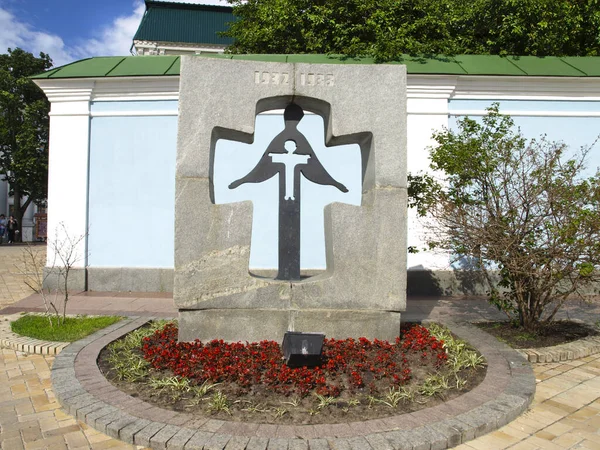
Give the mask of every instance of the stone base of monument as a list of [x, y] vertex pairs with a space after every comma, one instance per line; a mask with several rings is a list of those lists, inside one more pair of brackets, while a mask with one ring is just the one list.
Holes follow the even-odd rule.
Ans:
[[179, 316], [179, 341], [192, 341], [196, 339], [207, 341], [217, 338], [232, 342], [241, 341], [257, 342], [263, 340], [272, 340], [281, 342], [286, 331], [321, 332], [328, 338], [344, 339], [348, 337], [375, 336], [392, 342], [399, 334], [401, 314], [397, 312], [358, 310], [315, 310], [235, 309], [218, 309], [216, 310], [181, 310]]

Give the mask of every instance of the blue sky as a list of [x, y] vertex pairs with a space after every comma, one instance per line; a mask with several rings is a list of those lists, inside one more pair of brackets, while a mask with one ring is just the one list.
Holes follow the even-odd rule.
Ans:
[[[143, 0], [4, 0], [0, 0], [0, 52], [5, 53], [8, 48], [20, 47], [37, 55], [41, 52], [49, 53], [56, 66], [92, 56], [128, 55], [133, 36], [139, 24], [145, 9]], [[187, 1], [187, 3], [218, 4], [227, 4], [222, 0]]]

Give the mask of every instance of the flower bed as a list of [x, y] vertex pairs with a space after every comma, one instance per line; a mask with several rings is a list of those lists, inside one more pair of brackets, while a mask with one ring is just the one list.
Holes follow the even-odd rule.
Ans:
[[177, 328], [170, 324], [144, 339], [143, 350], [144, 358], [157, 370], [170, 370], [174, 375], [195, 380], [199, 383], [233, 383], [242, 391], [247, 391], [254, 386], [260, 385], [267, 386], [273, 391], [284, 395], [295, 394], [303, 397], [313, 391], [321, 395], [338, 397], [343, 390], [355, 391], [367, 387], [370, 394], [378, 394], [390, 388], [404, 385], [411, 379], [411, 370], [408, 364], [407, 353], [418, 354], [423, 361], [437, 367], [446, 361], [447, 355], [443, 347], [443, 342], [433, 337], [425, 327], [415, 325], [403, 334], [403, 339], [397, 338], [395, 344], [375, 339], [371, 341], [365, 338], [340, 340], [325, 339], [322, 357], [324, 362], [320, 367], [308, 368], [291, 368], [285, 365], [279, 344], [273, 341], [264, 341], [257, 343], [226, 343], [220, 340], [214, 340], [205, 344], [199, 341], [177, 343]]
[[428, 329], [419, 325], [405, 325], [395, 342], [365, 339], [325, 339], [321, 366], [292, 368], [285, 365], [279, 344], [272, 341], [253, 343], [228, 343], [218, 340], [207, 342], [177, 342], [178, 329], [175, 323], [163, 325], [154, 325], [153, 330], [141, 329], [112, 344], [100, 357], [99, 364], [109, 380], [125, 391], [158, 405], [178, 411], [221, 418], [232, 417], [237, 420], [273, 423], [329, 423], [378, 417], [412, 411], [452, 398], [477, 385], [485, 375], [484, 360], [463, 342], [458, 341], [444, 328], [434, 325]]

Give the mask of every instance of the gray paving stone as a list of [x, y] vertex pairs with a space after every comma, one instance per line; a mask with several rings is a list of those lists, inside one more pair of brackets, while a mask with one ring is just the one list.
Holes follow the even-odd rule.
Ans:
[[302, 439], [290, 439], [288, 442], [288, 446], [289, 450], [309, 450], [308, 443], [306, 440]]
[[349, 443], [347, 439], [338, 438], [334, 438], [332, 439], [328, 439], [328, 441], [329, 445], [332, 450], [352, 450]]
[[168, 441], [167, 446], [169, 449], [176, 450], [183, 450], [186, 444], [197, 431], [187, 428], [180, 428], [178, 432]]
[[288, 439], [282, 438], [273, 438], [269, 440], [267, 448], [269, 450], [288, 450]]
[[95, 423], [96, 420], [110, 414], [113, 414], [119, 410], [109, 405], [104, 407], [97, 410], [93, 411], [86, 415], [86, 423], [92, 427], [97, 429]]
[[205, 445], [203, 450], [223, 450], [229, 441], [232, 437], [231, 435], [221, 434], [215, 433]]
[[414, 450], [431, 450], [431, 445], [429, 439], [428, 433], [421, 432], [421, 428], [409, 430], [407, 435], [407, 439], [410, 443], [413, 449]]
[[455, 430], [461, 442], [455, 443], [454, 439], [450, 440], [449, 438], [449, 445], [453, 445], [455, 446], [473, 439], [475, 438], [475, 430], [471, 427], [465, 423], [456, 418], [450, 418], [436, 424], [436, 428], [438, 425], [449, 428], [451, 430]]
[[464, 423], [473, 430], [474, 436], [475, 438], [483, 435], [494, 430], [494, 424], [487, 417], [481, 416], [481, 412], [476, 412], [470, 411], [457, 416], [457, 419]]
[[247, 445], [250, 440], [250, 438], [249, 437], [239, 436], [233, 436], [230, 441], [229, 441], [225, 447], [225, 450], [245, 450]]
[[145, 427], [134, 435], [134, 444], [139, 446], [146, 447], [150, 447], [150, 439], [164, 427], [167, 425], [159, 422], [151, 422]]
[[54, 380], [52, 380], [53, 388], [56, 395], [60, 400], [63, 404], [68, 402], [69, 399], [83, 395], [88, 394], [86, 390], [81, 387], [75, 387], [71, 385], [70, 389], [67, 381], [62, 387], [55, 388], [56, 385]]
[[328, 450], [330, 449], [328, 441], [324, 439], [311, 439], [308, 441], [310, 450]]
[[116, 420], [108, 424], [106, 427], [105, 433], [109, 436], [119, 440], [121, 430], [130, 424], [134, 423], [138, 418], [125, 413], [121, 413], [120, 417]]
[[414, 448], [413, 443], [410, 439], [410, 431], [392, 431], [388, 432], [384, 432], [383, 435], [390, 443], [394, 450], [413, 450]]
[[93, 396], [87, 393], [81, 395], [67, 399], [67, 401], [62, 401], [67, 404], [65, 408], [71, 415], [76, 416], [77, 410], [94, 404], [99, 401]]
[[373, 434], [368, 434], [364, 436], [374, 450], [392, 450], [393, 448], [390, 442], [380, 433], [371, 433]]
[[143, 419], [138, 418], [135, 422], [131, 423], [119, 431], [119, 439], [125, 442], [130, 444], [134, 444], [134, 440], [135, 434], [151, 423], [149, 420]]
[[203, 450], [206, 443], [213, 437], [214, 433], [210, 432], [202, 431], [197, 431], [184, 446], [185, 450]]
[[361, 436], [348, 439], [348, 441], [352, 450], [373, 450], [371, 446], [367, 440], [364, 437]]
[[167, 448], [167, 443], [180, 429], [180, 427], [173, 425], [167, 425], [164, 427], [154, 435], [150, 439], [150, 445], [153, 449], [162, 448]]
[[110, 423], [118, 421], [124, 417], [125, 413], [119, 409], [113, 408], [116, 410], [112, 412], [96, 419], [93, 426], [95, 429], [105, 434], [108, 434], [107, 427]]
[[269, 439], [268, 438], [260, 437], [251, 437], [246, 447], [246, 450], [266, 450], [267, 448], [268, 443]]
[[425, 426], [415, 430], [420, 439], [429, 443], [432, 450], [442, 450], [448, 448], [448, 444], [447, 437], [441, 432], [437, 428], [437, 422], [434, 424]]

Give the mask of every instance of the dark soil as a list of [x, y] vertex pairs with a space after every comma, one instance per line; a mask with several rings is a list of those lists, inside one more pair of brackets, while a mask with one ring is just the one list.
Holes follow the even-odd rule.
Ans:
[[[450, 388], [442, 393], [430, 396], [415, 393], [412, 401], [399, 401], [396, 407], [391, 407], [381, 402], [391, 400], [380, 395], [378, 401], [372, 401], [367, 388], [352, 392], [344, 391], [331, 405], [319, 407], [319, 399], [315, 394], [301, 398], [292, 396], [286, 397], [263, 388], [257, 388], [247, 393], [240, 392], [239, 388], [222, 383], [214, 388], [202, 399], [188, 392], [183, 392], [170, 389], [156, 390], [146, 382], [130, 383], [118, 380], [106, 359], [108, 353], [105, 348], [97, 361], [101, 371], [112, 384], [132, 396], [165, 409], [186, 413], [200, 417], [206, 417], [244, 422], [280, 424], [315, 424], [360, 421], [407, 413], [434, 406], [457, 397], [474, 388], [485, 378], [486, 367], [462, 370], [458, 375], [466, 382], [457, 390], [454, 376], [449, 377]], [[412, 379], [405, 387], [415, 389], [431, 374], [437, 374], [435, 367], [422, 367], [420, 356], [416, 355], [409, 362], [412, 373]], [[209, 406], [212, 396], [218, 389], [228, 398], [229, 411], [211, 411]], [[151, 375], [157, 377], [171, 377], [172, 373], [151, 371]]]
[[535, 333], [527, 332], [522, 328], [515, 326], [509, 322], [494, 322], [476, 323], [475, 325], [511, 346], [519, 349], [549, 347], [574, 341], [589, 336], [595, 336], [600, 334], [599, 330], [583, 323], [568, 321], [555, 321]]

